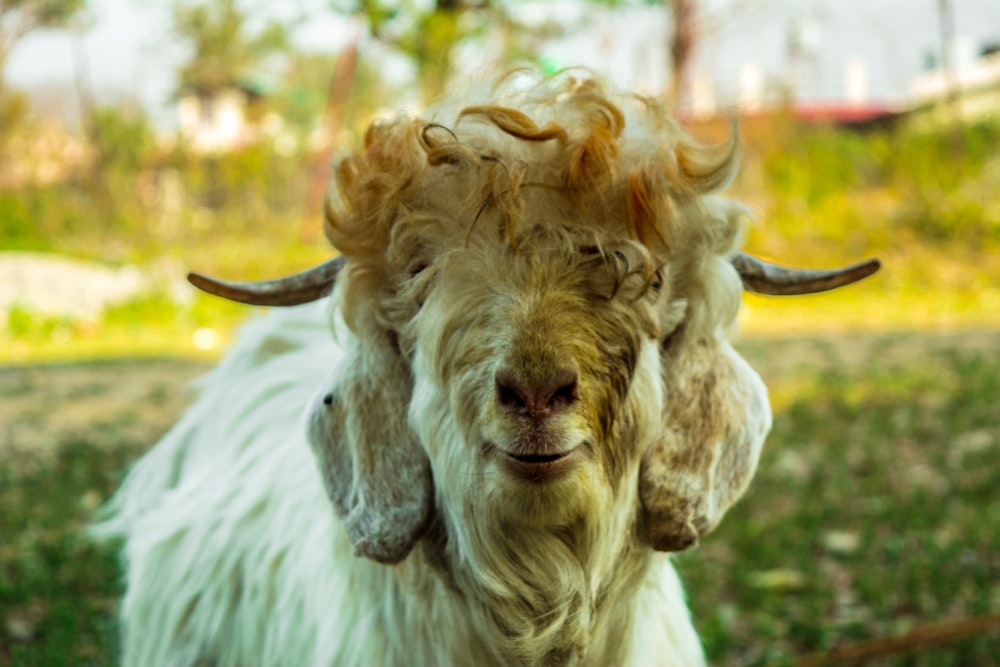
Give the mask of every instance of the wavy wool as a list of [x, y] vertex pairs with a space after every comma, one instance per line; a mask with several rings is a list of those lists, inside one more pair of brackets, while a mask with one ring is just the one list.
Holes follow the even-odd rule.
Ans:
[[403, 117], [371, 127], [362, 149], [338, 162], [327, 203], [327, 234], [348, 261], [328, 302], [277, 311], [250, 323], [220, 366], [199, 383], [197, 400], [173, 430], [138, 463], [109, 507], [100, 532], [123, 538], [128, 587], [121, 609], [125, 664], [147, 666], [552, 665], [702, 665], [703, 657], [668, 553], [688, 548], [714, 527], [751, 480], [771, 418], [763, 384], [724, 339], [739, 304], [740, 281], [727, 260], [738, 238], [742, 208], [714, 195], [735, 170], [735, 144], [704, 148], [686, 136], [654, 101], [611, 94], [595, 79], [567, 74], [536, 81], [519, 72], [486, 91], [446, 102], [425, 120]]

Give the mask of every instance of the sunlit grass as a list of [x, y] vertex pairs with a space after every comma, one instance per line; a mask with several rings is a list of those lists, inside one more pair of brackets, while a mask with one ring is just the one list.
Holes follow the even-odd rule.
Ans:
[[[739, 332], [745, 337], [892, 331], [955, 331], [1000, 327], [1000, 255], [994, 263], [988, 254], [965, 253], [965, 257], [911, 248], [908, 253], [882, 254], [883, 270], [860, 283], [837, 291], [798, 297], [768, 297], [746, 293], [739, 320]], [[0, 364], [16, 364], [118, 357], [179, 356], [209, 359], [219, 357], [241, 322], [265, 309], [230, 303], [222, 299], [197, 293], [190, 287], [186, 303], [178, 303], [163, 291], [144, 295], [109, 309], [100, 318], [78, 321], [40, 316], [24, 310], [10, 313], [7, 328], [0, 327]], [[202, 249], [186, 264], [219, 276], [250, 279], [286, 274], [327, 258], [330, 252], [321, 246], [282, 250], [251, 244], [242, 248], [231, 243], [212, 260], [205, 255], [210, 251]], [[804, 258], [786, 259], [785, 263], [814, 266], [830, 266], [842, 260], [824, 260], [814, 252]]]
[[[1000, 394], [1000, 361], [991, 353], [958, 350], [914, 336], [905, 340], [906, 357], [892, 354], [893, 336], [878, 339], [813, 339], [814, 361], [775, 373], [766, 360], [782, 356], [782, 341], [752, 344], [747, 355], [764, 369], [776, 401], [775, 425], [751, 490], [718, 530], [695, 551], [680, 557], [681, 569], [712, 664], [740, 666], [794, 664], [793, 657], [865, 639], [892, 636], [931, 623], [1000, 612], [1000, 500], [995, 491], [1000, 472], [1000, 426], [996, 410]], [[988, 665], [1000, 654], [1000, 631], [935, 649], [882, 660], [876, 664], [921, 666]], [[1000, 345], [1000, 334], [984, 334], [984, 347]]]
[[785, 336], [824, 333], [899, 331], [948, 331], [1000, 327], [1000, 288], [958, 290], [913, 288], [896, 291], [879, 289], [873, 285], [880, 279], [873, 276], [871, 284], [861, 284], [838, 293], [779, 298], [746, 295], [739, 321], [743, 335]]
[[[19, 306], [7, 313], [7, 323], [0, 323], [0, 365], [124, 357], [150, 357], [177, 356], [208, 359], [219, 357], [241, 322], [264, 309], [234, 303], [198, 292], [182, 280], [184, 271], [191, 270], [236, 280], [252, 280], [289, 274], [329, 258], [333, 253], [323, 241], [315, 239], [306, 242], [298, 237], [298, 226], [286, 224], [283, 229], [276, 230], [273, 238], [219, 236], [212, 233], [192, 238], [190, 243], [170, 246], [147, 246], [139, 244], [126, 250], [110, 251], [129, 256], [129, 261], [142, 268], [165, 264], [171, 267], [173, 284], [163, 283], [146, 292], [124, 302], [110, 306], [97, 317], [76, 319], [33, 312], [29, 306]], [[109, 249], [77, 240], [74, 256], [103, 258]]]

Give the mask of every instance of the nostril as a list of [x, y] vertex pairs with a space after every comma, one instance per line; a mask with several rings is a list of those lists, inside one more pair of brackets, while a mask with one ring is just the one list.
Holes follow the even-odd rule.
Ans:
[[524, 396], [527, 392], [513, 376], [509, 371], [502, 370], [497, 372], [495, 379], [496, 392], [498, 402], [506, 408], [514, 410], [525, 410], [527, 407], [527, 401]]
[[529, 406], [534, 403], [532, 393], [526, 385], [517, 376], [514, 372], [505, 368], [497, 371], [495, 375], [495, 384], [497, 401], [500, 405], [509, 410], [521, 414], [527, 414], [530, 410]]
[[555, 408], [564, 407], [570, 405], [577, 400], [578, 396], [577, 376], [575, 372], [569, 371], [565, 371], [559, 376], [554, 378], [548, 391], [547, 404], [550, 408]]
[[568, 369], [559, 369], [547, 375], [530, 380], [525, 380], [509, 369], [504, 368], [497, 371], [495, 375], [496, 398], [499, 404], [505, 408], [522, 416], [529, 416], [533, 418], [544, 418], [549, 416], [553, 411], [557, 411], [570, 405], [578, 399], [578, 381], [576, 372]]

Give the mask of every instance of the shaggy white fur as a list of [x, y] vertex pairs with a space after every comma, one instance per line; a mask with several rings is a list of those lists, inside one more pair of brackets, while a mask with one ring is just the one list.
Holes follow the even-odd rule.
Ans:
[[610, 95], [594, 80], [561, 76], [526, 87], [499, 85], [491, 102], [465, 99], [430, 122], [403, 117], [372, 127], [361, 150], [339, 161], [327, 207], [327, 233], [346, 258], [326, 306], [300, 306], [253, 321], [219, 367], [199, 384], [199, 398], [174, 429], [139, 462], [109, 506], [101, 532], [123, 538], [127, 583], [122, 615], [125, 665], [141, 667], [329, 667], [384, 665], [653, 665], [695, 667], [705, 663], [668, 552], [689, 548], [712, 529], [750, 483], [771, 419], [763, 383], [724, 339], [739, 304], [741, 283], [730, 262], [742, 223], [742, 207], [713, 194], [735, 171], [736, 146], [704, 147], [689, 139], [654, 101]]
[[[248, 324], [221, 364], [197, 384], [198, 397], [183, 419], [139, 462], [108, 509], [109, 520], [98, 528], [100, 535], [125, 537], [128, 592], [122, 604], [124, 665], [143, 667], [198, 665], [245, 666], [497, 665], [507, 664], [483, 644], [462, 595], [428, 565], [413, 561], [390, 567], [358, 557], [331, 509], [303, 426], [303, 406], [324, 392], [328, 370], [344, 363], [343, 349], [332, 343], [322, 305], [310, 304], [271, 313]], [[614, 608], [614, 615], [634, 622], [614, 625], [591, 638], [602, 656], [578, 664], [694, 667], [705, 664], [679, 581], [667, 555], [649, 553], [633, 597]]]

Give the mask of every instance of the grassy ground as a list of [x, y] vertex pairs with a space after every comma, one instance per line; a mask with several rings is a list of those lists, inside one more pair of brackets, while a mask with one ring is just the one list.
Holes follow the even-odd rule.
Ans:
[[171, 361], [108, 362], [0, 369], [0, 666], [113, 665], [115, 633], [114, 610], [120, 593], [117, 560], [110, 548], [94, 546], [82, 533], [97, 507], [114, 492], [127, 465], [166, 430], [184, 405], [183, 384], [206, 367], [195, 362]]
[[[775, 426], [751, 492], [702, 546], [678, 559], [697, 622], [714, 665], [794, 664], [794, 657], [835, 645], [894, 634], [932, 622], [1000, 612], [1000, 499], [995, 492], [1000, 473], [1000, 418], [995, 407], [1000, 403], [1000, 331], [953, 334], [860, 334], [835, 337], [747, 338], [739, 346], [768, 382], [776, 412]], [[79, 532], [96, 507], [112, 492], [127, 465], [168, 427], [186, 402], [181, 387], [208, 366], [162, 359], [9, 368], [0, 375], [0, 665], [106, 665], [114, 662], [114, 609], [120, 590], [113, 551], [89, 544]], [[1000, 632], [916, 654], [868, 664], [930, 667], [992, 664], [1000, 650]]]
[[[1000, 473], [1000, 359], [1000, 332], [958, 335], [887, 335], [745, 341], [744, 353], [766, 378], [776, 407], [775, 425], [758, 474], [748, 495], [704, 545], [679, 559], [696, 618], [714, 665], [795, 665], [794, 656], [860, 640], [894, 635], [935, 622], [1000, 612], [1000, 497], [995, 492]], [[950, 667], [992, 665], [1000, 654], [999, 631], [938, 649], [867, 664]]]

